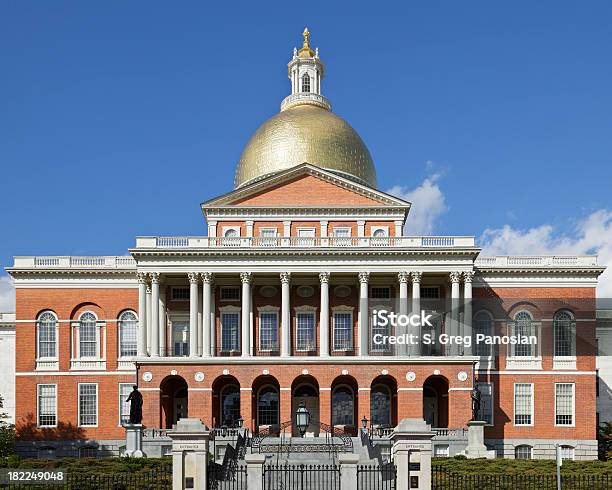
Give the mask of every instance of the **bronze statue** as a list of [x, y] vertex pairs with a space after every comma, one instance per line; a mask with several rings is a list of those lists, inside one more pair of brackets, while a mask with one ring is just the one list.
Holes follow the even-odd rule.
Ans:
[[477, 385], [474, 386], [471, 392], [472, 408], [472, 420], [474, 421], [479, 420], [479, 415], [481, 404], [481, 398], [482, 394]]
[[143, 399], [142, 394], [138, 391], [138, 387], [134, 384], [133, 390], [128, 397], [127, 400], [130, 404], [129, 424], [141, 424], [142, 420], [142, 411]]

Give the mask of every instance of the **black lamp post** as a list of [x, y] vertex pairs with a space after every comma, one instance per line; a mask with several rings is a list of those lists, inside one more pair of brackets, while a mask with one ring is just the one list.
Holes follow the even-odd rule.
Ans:
[[300, 406], [298, 408], [296, 412], [296, 426], [302, 438], [303, 437], [310, 423], [311, 416], [309, 412], [305, 407], [304, 402], [300, 402]]
[[364, 416], [362, 420], [361, 419], [362, 427], [365, 431], [367, 429], [368, 419]]
[[237, 429], [238, 427], [240, 430], [243, 426], [243, 422], [244, 422], [242, 417], [240, 415], [236, 420]]

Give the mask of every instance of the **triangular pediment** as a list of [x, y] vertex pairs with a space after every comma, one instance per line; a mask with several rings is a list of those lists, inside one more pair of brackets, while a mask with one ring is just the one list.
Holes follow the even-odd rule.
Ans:
[[305, 163], [282, 172], [277, 173], [261, 180], [213, 199], [202, 204], [202, 208], [233, 206], [256, 207], [361, 207], [379, 206], [410, 207], [410, 203], [367, 186], [355, 182], [332, 172]]

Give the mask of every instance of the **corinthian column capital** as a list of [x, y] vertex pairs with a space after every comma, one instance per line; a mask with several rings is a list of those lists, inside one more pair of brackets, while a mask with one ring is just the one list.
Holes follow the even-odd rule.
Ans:
[[461, 272], [457, 271], [451, 271], [449, 275], [451, 283], [459, 283], [461, 279]]
[[412, 282], [415, 283], [420, 283], [422, 278], [422, 272], [418, 271], [412, 271], [411, 274]]
[[320, 272], [319, 275], [319, 279], [321, 283], [329, 283], [330, 277], [330, 273], [328, 272]]
[[151, 281], [152, 283], [159, 284], [160, 282], [160, 273], [156, 272], [152, 272], [151, 274], [150, 272]]
[[202, 281], [203, 283], [208, 284], [212, 284], [214, 280], [214, 276], [213, 273], [209, 272], [203, 272], [202, 274], [201, 272]]
[[197, 284], [199, 281], [199, 274], [196, 272], [189, 272], [188, 275], [189, 283], [192, 284]]
[[281, 272], [280, 275], [280, 280], [282, 284], [289, 284], [290, 280], [291, 274], [290, 272]]
[[463, 274], [464, 281], [467, 283], [471, 283], [473, 280], [474, 272], [472, 271], [464, 271]]
[[366, 285], [369, 281], [370, 273], [365, 271], [363, 271], [358, 273], [358, 278], [360, 283], [366, 283]]
[[251, 284], [253, 276], [251, 272], [241, 272], [240, 275], [241, 282], [244, 284]]
[[398, 272], [398, 282], [401, 284], [407, 284], [409, 280], [409, 273], [406, 271], [402, 271]]
[[147, 274], [143, 272], [137, 272], [137, 282], [140, 284], [146, 284], [147, 280]]

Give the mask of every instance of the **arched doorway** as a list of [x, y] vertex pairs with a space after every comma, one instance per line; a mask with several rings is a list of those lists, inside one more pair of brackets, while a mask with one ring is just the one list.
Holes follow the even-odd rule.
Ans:
[[341, 428], [346, 432], [357, 435], [358, 407], [358, 386], [356, 380], [350, 376], [340, 376], [332, 382], [331, 399], [332, 426]]
[[252, 391], [253, 395], [252, 411], [252, 415], [254, 422], [254, 427], [257, 432], [264, 428], [271, 428], [273, 432], [280, 424], [280, 389], [278, 381], [273, 376], [265, 375], [257, 378], [253, 383]]
[[431, 376], [425, 380], [423, 387], [423, 417], [427, 423], [436, 428], [444, 428], [448, 427], [448, 390], [449, 386], [448, 381], [444, 376]]
[[391, 376], [379, 376], [372, 381], [370, 392], [370, 423], [372, 427], [379, 427], [384, 428], [395, 427], [397, 424], [397, 383]]
[[309, 437], [319, 436], [320, 419], [319, 400], [319, 389], [317, 381], [311, 376], [300, 376], [292, 383], [292, 409], [291, 411], [293, 424], [292, 427], [292, 436], [300, 436], [299, 431], [295, 425], [295, 415], [297, 410], [301, 403], [304, 403], [305, 408], [309, 411], [311, 417], [309, 426], [305, 435]]
[[161, 397], [161, 402], [162, 424], [166, 429], [172, 428], [175, 423], [182, 418], [188, 417], [188, 385], [184, 378], [177, 376], [168, 376], [162, 380], [160, 385]]
[[218, 427], [224, 426], [227, 427], [236, 427], [241, 414], [240, 407], [240, 385], [237, 379], [232, 376], [220, 376], [214, 381], [212, 386], [213, 400], [213, 426]]

